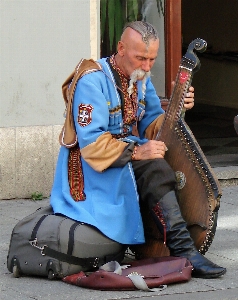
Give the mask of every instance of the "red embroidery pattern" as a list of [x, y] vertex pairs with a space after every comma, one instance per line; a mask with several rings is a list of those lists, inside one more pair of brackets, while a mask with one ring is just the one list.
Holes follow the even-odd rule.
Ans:
[[80, 126], [84, 127], [90, 124], [92, 120], [92, 114], [93, 108], [91, 104], [86, 105], [81, 103], [78, 108], [78, 122]]
[[153, 209], [154, 212], [160, 222], [163, 227], [163, 231], [164, 245], [166, 245], [166, 224], [164, 216], [162, 212], [162, 209], [160, 207], [158, 203], [157, 203], [155, 207]]
[[[128, 125], [134, 124], [137, 120], [137, 111], [138, 107], [137, 98], [137, 86], [135, 82], [133, 85], [133, 92], [131, 96], [130, 97], [127, 91], [127, 90], [129, 86], [129, 79], [120, 69], [117, 65], [115, 59], [115, 55], [110, 56], [110, 62], [112, 66], [117, 72], [119, 75], [122, 86], [122, 90], [124, 97], [124, 102], [123, 121], [124, 125]], [[127, 130], [126, 126], [125, 126], [123, 130], [124, 134], [125, 132], [126, 134]]]
[[86, 197], [84, 191], [84, 180], [81, 161], [81, 155], [80, 150], [78, 146], [74, 146], [76, 147], [70, 148], [68, 163], [68, 177], [70, 189], [70, 191], [72, 198], [76, 201], [81, 201], [86, 199]]

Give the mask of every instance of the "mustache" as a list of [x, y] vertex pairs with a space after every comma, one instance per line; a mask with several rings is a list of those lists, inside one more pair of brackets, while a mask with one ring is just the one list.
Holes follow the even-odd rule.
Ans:
[[141, 69], [137, 69], [133, 71], [130, 77], [129, 87], [128, 87], [127, 91], [129, 94], [130, 96], [133, 92], [133, 85], [138, 79], [143, 78], [142, 80], [142, 84], [143, 90], [145, 90], [145, 86], [146, 80], [151, 74], [151, 72], [149, 71], [147, 72]]
[[140, 78], [143, 78], [143, 80], [145, 76], [146, 78], [150, 76], [151, 72], [149, 72], [151, 71], [147, 72], [141, 69], [137, 69], [133, 71], [130, 77], [130, 79], [134, 81], [134, 82]]

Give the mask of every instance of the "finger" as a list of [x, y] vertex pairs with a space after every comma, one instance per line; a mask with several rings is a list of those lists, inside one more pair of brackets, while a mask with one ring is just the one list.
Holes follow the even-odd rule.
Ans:
[[185, 98], [184, 101], [185, 104], [189, 104], [194, 102], [194, 98]]
[[194, 102], [191, 102], [187, 104], [185, 102], [184, 107], [184, 108], [188, 110], [192, 108], [193, 108], [194, 104]]
[[194, 97], [194, 93], [192, 92], [187, 92], [186, 94], [185, 92], [185, 97], [188, 98], [193, 98]]
[[162, 143], [162, 149], [163, 151], [167, 151], [168, 149], [164, 142], [160, 141], [158, 142]]

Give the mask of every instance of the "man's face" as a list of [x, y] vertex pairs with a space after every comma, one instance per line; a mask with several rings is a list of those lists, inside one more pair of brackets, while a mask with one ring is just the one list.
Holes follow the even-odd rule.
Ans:
[[[126, 76], [130, 77], [135, 70], [139, 69], [145, 72], [149, 72], [153, 66], [158, 53], [159, 45], [159, 40], [150, 40], [148, 44], [144, 43], [142, 40], [141, 35], [137, 32], [129, 28], [130, 31], [125, 34], [122, 40], [118, 45], [118, 53], [120, 56], [120, 62], [121, 62], [119, 66], [125, 74]], [[142, 72], [141, 77], [138, 77], [137, 80], [143, 80], [145, 73]]]

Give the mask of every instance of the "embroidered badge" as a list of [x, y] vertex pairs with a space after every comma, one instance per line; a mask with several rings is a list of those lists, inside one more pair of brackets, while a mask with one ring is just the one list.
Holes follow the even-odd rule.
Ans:
[[84, 127], [90, 124], [92, 120], [92, 113], [93, 109], [92, 105], [88, 104], [83, 104], [81, 103], [78, 108], [78, 122], [80, 126]]

